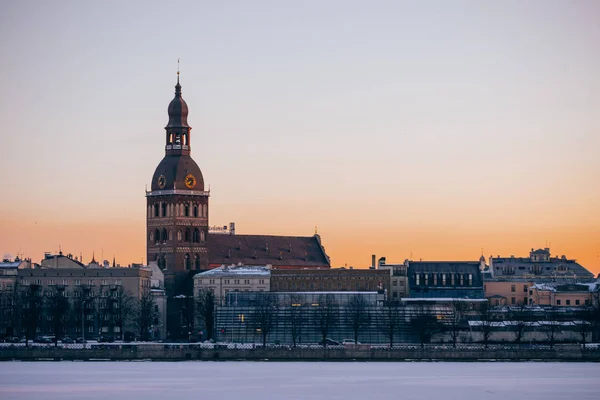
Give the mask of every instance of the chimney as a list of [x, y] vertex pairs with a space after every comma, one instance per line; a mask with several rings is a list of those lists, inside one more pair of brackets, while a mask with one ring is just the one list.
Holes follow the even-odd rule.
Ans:
[[230, 225], [230, 235], [235, 235], [235, 222], [230, 222], [229, 227]]
[[375, 269], [376, 261], [376, 255], [374, 254], [372, 254], [372, 260], [370, 269]]

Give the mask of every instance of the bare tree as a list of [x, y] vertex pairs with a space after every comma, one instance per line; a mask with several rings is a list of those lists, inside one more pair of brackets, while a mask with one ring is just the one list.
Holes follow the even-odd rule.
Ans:
[[255, 297], [254, 304], [254, 308], [252, 314], [252, 319], [256, 327], [259, 328], [261, 333], [263, 346], [266, 346], [267, 338], [273, 327], [276, 320], [278, 309], [278, 305], [277, 298], [272, 293], [264, 292], [258, 292]]
[[296, 347], [299, 338], [300, 338], [303, 326], [306, 322], [306, 318], [304, 314], [303, 301], [302, 295], [295, 293], [289, 295], [288, 303], [288, 312], [286, 315], [290, 324], [291, 328], [291, 334], [293, 343], [293, 347]]
[[522, 340], [526, 331], [528, 324], [526, 316], [526, 305], [521, 305], [516, 312], [511, 312], [510, 315], [511, 319], [513, 322], [513, 327], [515, 328], [514, 335], [514, 339], [515, 343], [519, 344]]
[[557, 321], [553, 318], [542, 322], [542, 328], [548, 340], [550, 347], [554, 348], [555, 343], [557, 334], [561, 331], [562, 326], [561, 322]]
[[334, 299], [333, 295], [329, 294], [325, 295], [320, 295], [318, 299], [318, 306], [314, 307], [315, 318], [320, 330], [322, 340], [321, 342], [324, 347], [326, 347], [328, 334], [333, 326], [338, 322], [338, 307]]
[[19, 322], [17, 320], [19, 316], [18, 309], [18, 305], [19, 301], [18, 297], [19, 293], [16, 285], [9, 284], [6, 290], [0, 292], [0, 336], [14, 336]]
[[350, 298], [345, 307], [345, 316], [346, 324], [353, 330], [354, 338], [354, 344], [358, 343], [359, 332], [365, 327], [369, 325], [371, 317], [369, 312], [368, 303], [363, 295], [355, 294]]
[[215, 295], [212, 290], [203, 288], [199, 291], [198, 296], [196, 302], [196, 311], [197, 317], [204, 327], [206, 334], [206, 340], [212, 339], [214, 333], [215, 313]]
[[380, 311], [377, 320], [378, 329], [385, 334], [388, 339], [390, 348], [393, 347], [395, 337], [399, 333], [401, 325], [404, 321], [404, 316], [396, 302], [386, 301]]
[[23, 308], [21, 314], [22, 322], [21, 324], [25, 331], [26, 346], [28, 346], [28, 341], [34, 337], [37, 331], [42, 313], [42, 308], [43, 304], [42, 299], [42, 290], [40, 285], [36, 284], [30, 284], [21, 288], [21, 300], [20, 302]]
[[429, 310], [422, 306], [418, 306], [411, 320], [411, 325], [417, 334], [422, 348], [425, 343], [429, 343], [433, 334], [441, 330], [441, 326], [435, 315], [431, 314]]
[[51, 319], [52, 329], [54, 336], [55, 347], [58, 343], [58, 340], [63, 337], [63, 332], [66, 327], [70, 309], [70, 303], [66, 295], [64, 287], [57, 287], [50, 291], [45, 299], [47, 310], [47, 312]]
[[453, 345], [454, 349], [456, 347], [459, 336], [462, 329], [461, 323], [463, 322], [464, 314], [468, 308], [466, 303], [458, 299], [454, 299], [452, 303], [452, 314], [448, 320], [447, 329], [449, 330]]
[[496, 320], [494, 315], [491, 310], [491, 307], [488, 301], [481, 306], [479, 311], [480, 315], [480, 326], [482, 334], [483, 342], [486, 349], [488, 347], [490, 338], [493, 330], [493, 326]]
[[155, 302], [150, 290], [146, 288], [147, 289], [142, 290], [136, 309], [136, 317], [138, 332], [142, 341], [147, 341], [151, 339], [151, 329], [158, 313], [155, 310]]
[[137, 300], [130, 291], [127, 291], [120, 285], [115, 292], [115, 297], [113, 300], [114, 320], [115, 326], [119, 328], [119, 332], [121, 339], [124, 339], [124, 334], [125, 330], [134, 320], [136, 316]]

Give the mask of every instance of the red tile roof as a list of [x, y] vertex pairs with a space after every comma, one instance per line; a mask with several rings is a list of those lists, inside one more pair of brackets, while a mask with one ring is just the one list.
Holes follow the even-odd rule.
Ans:
[[320, 243], [320, 239], [318, 235], [307, 237], [256, 235], [242, 235], [208, 234], [208, 243], [209, 265], [215, 266], [236, 264], [240, 263], [244, 265], [271, 265], [276, 268], [294, 267], [298, 268], [305, 267], [321, 267], [330, 268], [330, 263], [329, 259]]

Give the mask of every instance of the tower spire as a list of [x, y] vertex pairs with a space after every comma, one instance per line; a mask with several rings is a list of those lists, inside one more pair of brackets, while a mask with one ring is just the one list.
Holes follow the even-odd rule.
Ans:
[[177, 85], [179, 85], [179, 81], [180, 69], [180, 59], [178, 58], [177, 64], [178, 62], [177, 71]]

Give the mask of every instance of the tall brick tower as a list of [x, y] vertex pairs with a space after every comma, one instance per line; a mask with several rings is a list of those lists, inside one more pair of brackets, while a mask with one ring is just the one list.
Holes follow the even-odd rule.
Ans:
[[168, 106], [169, 121], [165, 129], [165, 156], [158, 165], [152, 178], [151, 191], [146, 191], [147, 205], [147, 261], [156, 261], [165, 274], [165, 286], [169, 297], [182, 294], [190, 296], [193, 285], [193, 274], [208, 267], [207, 239], [208, 233], [208, 208], [209, 192], [205, 190], [202, 172], [190, 155], [191, 147], [190, 127], [187, 121], [188, 107], [182, 96], [178, 71], [175, 96]]

